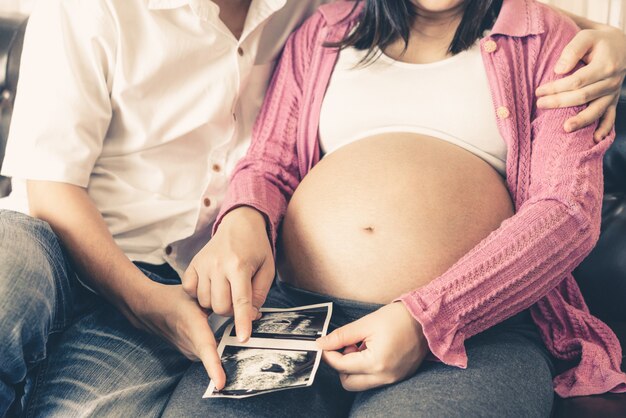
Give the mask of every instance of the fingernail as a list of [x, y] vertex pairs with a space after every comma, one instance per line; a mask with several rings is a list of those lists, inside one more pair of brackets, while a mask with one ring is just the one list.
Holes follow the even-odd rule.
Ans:
[[540, 98], [537, 102], [537, 107], [542, 109], [545, 108], [546, 102], [546, 100]]
[[546, 90], [542, 87], [538, 87], [540, 88], [537, 88], [536, 93], [535, 91], [536, 96], [543, 96], [544, 94], [544, 90]]
[[564, 127], [564, 130], [569, 133], [573, 132], [576, 128], [576, 125], [573, 123], [566, 123]]

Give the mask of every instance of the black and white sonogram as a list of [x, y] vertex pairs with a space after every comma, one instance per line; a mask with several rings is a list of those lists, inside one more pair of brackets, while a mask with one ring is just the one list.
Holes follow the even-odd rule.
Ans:
[[273, 349], [253, 347], [225, 346], [221, 359], [227, 378], [226, 385], [218, 394], [225, 396], [236, 396], [257, 394], [265, 391], [306, 386], [312, 377], [316, 359], [317, 351], [281, 349]]
[[[252, 325], [252, 337], [257, 338], [287, 339], [310, 340], [315, 340], [323, 335], [322, 334], [329, 309], [325, 306], [306, 309], [290, 311], [274, 312], [262, 312], [262, 317], [258, 320], [254, 321]], [[235, 337], [235, 331], [233, 328], [231, 336]]]

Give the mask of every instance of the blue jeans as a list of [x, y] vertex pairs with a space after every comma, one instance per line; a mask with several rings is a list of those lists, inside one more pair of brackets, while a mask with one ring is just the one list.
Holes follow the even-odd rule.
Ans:
[[[227, 417], [353, 417], [550, 417], [553, 398], [552, 376], [554, 372], [551, 358], [541, 340], [528, 312], [524, 311], [491, 329], [468, 340], [466, 346], [469, 359], [468, 368], [464, 370], [435, 362], [425, 362], [413, 376], [397, 384], [357, 393], [347, 392], [342, 388], [337, 373], [322, 363], [312, 387], [277, 392], [244, 399], [201, 399], [208, 384], [208, 377], [201, 365], [192, 365], [172, 395], [164, 414], [164, 418], [217, 416]], [[332, 301], [334, 303], [330, 329], [334, 329], [376, 310], [380, 306], [330, 297], [294, 288], [279, 281], [270, 291], [265, 307], [287, 307]]]
[[[87, 290], [78, 282], [56, 236], [46, 223], [15, 212], [0, 211], [0, 395], [0, 416], [59, 417], [85, 416], [156, 417], [160, 415], [170, 395], [190, 362], [176, 350], [159, 338], [133, 328], [123, 315], [103, 299]], [[159, 276], [146, 272], [153, 280], [164, 282]]]

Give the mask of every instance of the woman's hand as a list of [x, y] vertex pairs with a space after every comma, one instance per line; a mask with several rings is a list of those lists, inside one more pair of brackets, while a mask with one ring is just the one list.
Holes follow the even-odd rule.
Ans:
[[[317, 340], [318, 346], [324, 350], [324, 361], [339, 372], [342, 385], [348, 391], [361, 391], [398, 382], [411, 375], [418, 369], [428, 352], [428, 346], [420, 325], [411, 315], [402, 303], [396, 302], [385, 306], [374, 312], [354, 322], [337, 329], [328, 335]], [[343, 349], [343, 352], [333, 351]]]
[[251, 207], [244, 206], [233, 210], [224, 217], [215, 235], [193, 259], [184, 274], [182, 280], [184, 290], [199, 302], [203, 308], [210, 309], [220, 315], [230, 316], [234, 314], [236, 333], [239, 341], [244, 342], [251, 336], [251, 322], [259, 316], [259, 308], [263, 305], [274, 277], [275, 267], [272, 250], [266, 231], [266, 223], [262, 214]]
[[537, 89], [536, 94], [539, 98], [537, 104], [538, 108], [555, 108], [576, 106], [588, 103], [588, 107], [580, 113], [565, 122], [564, 129], [568, 132], [575, 131], [591, 124], [600, 119], [600, 123], [593, 137], [598, 142], [609, 134], [615, 122], [617, 103], [626, 72], [626, 36], [621, 30], [604, 25], [601, 29], [583, 30], [577, 34], [564, 50], [554, 70], [558, 74], [564, 74], [573, 70], [580, 60], [588, 64], [569, 76], [541, 86]]

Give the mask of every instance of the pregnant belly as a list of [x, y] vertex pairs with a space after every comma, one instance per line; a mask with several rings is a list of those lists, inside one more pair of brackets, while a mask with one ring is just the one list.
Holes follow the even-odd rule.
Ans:
[[495, 170], [481, 159], [459, 147], [441, 140], [416, 134], [395, 133], [374, 136], [342, 147], [319, 162], [303, 180], [290, 201], [279, 237], [278, 270], [281, 279], [297, 287], [337, 297], [375, 303], [387, 303], [402, 294], [426, 284], [444, 272], [513, 213], [512, 203], [503, 179]]

